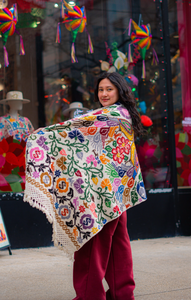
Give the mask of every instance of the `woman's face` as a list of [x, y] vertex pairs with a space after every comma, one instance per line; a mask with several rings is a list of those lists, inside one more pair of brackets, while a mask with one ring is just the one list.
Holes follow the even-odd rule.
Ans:
[[103, 107], [112, 105], [118, 101], [119, 99], [119, 95], [117, 87], [113, 84], [111, 82], [109, 79], [105, 78], [106, 79], [101, 80], [98, 87], [98, 97], [99, 101]]

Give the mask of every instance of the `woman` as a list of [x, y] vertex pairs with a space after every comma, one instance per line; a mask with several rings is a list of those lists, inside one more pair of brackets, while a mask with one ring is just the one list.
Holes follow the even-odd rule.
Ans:
[[[105, 73], [99, 78], [95, 92], [95, 99], [100, 101], [102, 108], [60, 124], [53, 125], [30, 136], [27, 143], [26, 160], [26, 187], [24, 200], [45, 213], [48, 219], [53, 225], [53, 241], [58, 245], [71, 257], [75, 254], [73, 279], [76, 296], [73, 300], [134, 300], [133, 292], [135, 287], [130, 243], [127, 229], [126, 210], [131, 207], [147, 199], [134, 142], [134, 131], [137, 136], [142, 132], [141, 122], [128, 86], [123, 77], [117, 73]], [[102, 283], [104, 276], [109, 286], [109, 290], [105, 293]]]
[[[75, 252], [74, 271], [74, 286], [77, 295], [73, 300], [130, 300], [134, 299], [133, 292], [135, 285], [133, 277], [133, 268], [130, 242], [127, 230], [127, 223], [126, 210], [121, 216], [105, 225], [103, 229], [77, 252]], [[101, 106], [104, 107], [110, 106], [118, 102], [124, 105], [129, 112], [133, 122], [133, 128], [136, 135], [139, 136], [142, 131], [142, 127], [140, 118], [135, 106], [135, 102], [131, 94], [127, 83], [123, 77], [117, 73], [104, 73], [99, 77], [95, 90], [95, 100], [100, 102]], [[109, 289], [106, 294], [106, 299], [102, 281], [104, 276], [109, 286]]]

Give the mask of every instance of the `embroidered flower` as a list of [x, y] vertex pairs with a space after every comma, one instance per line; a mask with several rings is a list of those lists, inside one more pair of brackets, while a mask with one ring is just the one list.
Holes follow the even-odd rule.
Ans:
[[76, 210], [79, 205], [78, 197], [77, 197], [73, 199], [73, 204], [75, 208]]
[[129, 140], [124, 138], [125, 137], [120, 137], [122, 138], [118, 138], [117, 141], [118, 144], [120, 148], [124, 149], [123, 150], [126, 154], [130, 154], [129, 153], [131, 147], [129, 143]]
[[95, 218], [97, 218], [98, 217], [95, 211], [96, 206], [94, 202], [92, 204], [91, 202], [90, 209], [92, 212]]
[[81, 213], [85, 212], [85, 207], [82, 205], [79, 206], [79, 210]]
[[64, 130], [63, 132], [59, 132], [59, 136], [60, 135], [64, 138], [68, 137], [67, 136], [67, 134]]
[[35, 173], [34, 171], [32, 175], [35, 179], [38, 178], [39, 178], [39, 172], [35, 171]]
[[123, 148], [121, 148], [117, 146], [116, 148], [112, 149], [112, 152], [114, 161], [116, 161], [120, 164], [121, 164], [124, 158], [124, 156], [123, 152], [124, 152]]
[[56, 202], [55, 204], [55, 208], [58, 209], [59, 205], [60, 204]]
[[75, 129], [76, 130], [74, 130], [70, 132], [69, 132], [68, 136], [72, 139], [75, 138], [77, 140], [78, 139], [82, 144], [85, 140], [84, 137], [79, 131]]
[[100, 157], [100, 159], [103, 165], [104, 164], [105, 165], [111, 161], [107, 158], [106, 159], [106, 155], [103, 153]]
[[47, 187], [51, 186], [52, 179], [50, 175], [49, 176], [48, 172], [44, 172], [46, 173], [41, 173], [40, 178], [41, 183], [44, 184], [45, 187]]
[[26, 147], [29, 148], [32, 146], [32, 142], [28, 141], [27, 142]]
[[147, 199], [146, 193], [143, 181], [139, 182], [138, 181], [137, 187], [137, 191], [138, 193], [141, 197], [142, 198], [145, 200]]
[[55, 176], [58, 177], [60, 177], [61, 173], [61, 171], [60, 170], [56, 170], [55, 172]]
[[85, 182], [80, 178], [75, 181], [74, 186], [78, 193], [81, 194], [83, 193], [82, 184]]
[[65, 163], [67, 159], [63, 156], [58, 159], [56, 161], [57, 166], [61, 168], [62, 172], [64, 170], [66, 170], [66, 166]]
[[38, 140], [37, 139], [36, 143], [45, 150], [47, 150], [45, 151], [49, 150], [49, 148], [45, 143], [45, 141], [48, 139], [43, 136], [40, 136]]
[[0, 129], [4, 128], [4, 124], [2, 123], [0, 123]]
[[61, 205], [60, 204], [58, 213], [61, 217], [61, 219], [65, 219], [63, 220], [68, 219], [69, 219], [71, 214], [71, 211], [67, 205]]
[[99, 231], [97, 227], [93, 227], [91, 231], [92, 231], [93, 234], [95, 234]]
[[82, 243], [83, 241], [81, 237], [78, 237], [77, 239], [78, 243]]
[[94, 220], [92, 218], [90, 214], [85, 214], [81, 217], [80, 222], [81, 226], [82, 224], [83, 229], [90, 229], [92, 228], [94, 224]]
[[67, 192], [69, 187], [69, 183], [67, 182], [66, 178], [60, 178], [57, 180], [56, 187], [59, 191], [60, 193], [64, 193], [62, 192], [66, 193]]
[[89, 163], [93, 162], [94, 166], [96, 167], [97, 166], [97, 162], [94, 156], [95, 155], [91, 155], [86, 158], [86, 162]]
[[120, 211], [118, 205], [116, 205], [113, 209], [113, 211], [114, 213], [118, 211], [119, 212]]
[[44, 151], [39, 149], [39, 147], [34, 147], [36, 148], [32, 148], [30, 151], [30, 158], [35, 160], [35, 162], [38, 162], [44, 159]]
[[119, 178], [115, 178], [113, 184], [112, 184], [114, 192], [117, 192], [119, 185], [120, 187], [121, 181]]
[[104, 189], [106, 186], [111, 193], [112, 190], [112, 186], [110, 180], [106, 178], [107, 179], [104, 179], [101, 183], [101, 187]]

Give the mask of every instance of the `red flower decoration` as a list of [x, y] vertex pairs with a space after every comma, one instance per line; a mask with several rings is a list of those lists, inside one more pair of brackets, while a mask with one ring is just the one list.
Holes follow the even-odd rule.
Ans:
[[126, 154], [130, 154], [129, 153], [131, 146], [129, 144], [129, 140], [124, 138], [125, 137], [120, 137], [122, 138], [118, 138], [117, 141], [118, 144], [120, 148], [122, 148]]
[[117, 146], [114, 150], [113, 148], [112, 151], [114, 161], [116, 161], [120, 164], [121, 164], [124, 158], [124, 153], [123, 155], [124, 149]]
[[147, 116], [146, 115], [142, 115], [141, 118], [141, 123], [144, 125], [142, 126], [149, 127], [152, 125], [153, 125], [153, 123], [151, 119]]
[[79, 211], [83, 213], [84, 211], [85, 213], [85, 207], [82, 205], [79, 206]]

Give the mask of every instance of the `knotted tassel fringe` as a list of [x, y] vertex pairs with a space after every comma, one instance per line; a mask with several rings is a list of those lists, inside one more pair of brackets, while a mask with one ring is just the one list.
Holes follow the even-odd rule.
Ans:
[[17, 3], [13, 4], [14, 11], [14, 15], [17, 21], [18, 21], [18, 16]]
[[94, 51], [93, 45], [91, 39], [89, 32], [88, 34], [88, 44], [89, 42], [88, 49], [88, 53], [93, 53]]
[[78, 61], [75, 55], [75, 46], [73, 41], [71, 49], [71, 62], [73, 63], [78, 62]]
[[8, 67], [9, 65], [8, 54], [5, 46], [3, 47], [4, 49], [4, 63], [5, 67]]
[[153, 56], [152, 63], [150, 64], [154, 65], [158, 65], [159, 61], [157, 54], [154, 48], [153, 49]]
[[133, 61], [131, 53], [131, 44], [129, 44], [128, 55], [128, 62], [130, 63], [134, 62]]
[[25, 55], [25, 51], [23, 41], [22, 35], [20, 35], [20, 55]]
[[146, 73], [145, 64], [145, 60], [143, 60], [142, 67], [142, 78], [145, 79]]
[[60, 21], [57, 26], [57, 32], [56, 39], [56, 43], [60, 43], [61, 30], [60, 27]]
[[64, 19], [65, 15], [64, 3], [63, 0], [62, 0], [61, 7], [61, 18]]

